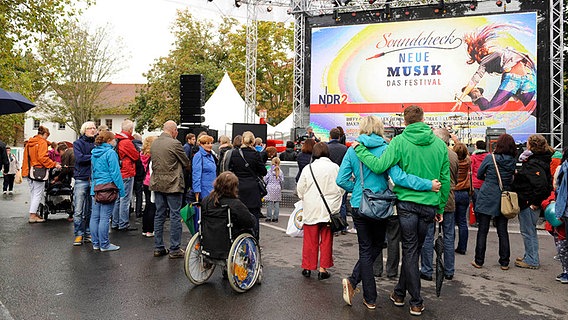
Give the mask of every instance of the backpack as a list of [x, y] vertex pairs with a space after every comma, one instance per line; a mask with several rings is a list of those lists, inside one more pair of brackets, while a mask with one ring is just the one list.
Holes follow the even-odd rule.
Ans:
[[230, 170], [230, 160], [232, 156], [232, 151], [235, 149], [230, 149], [225, 152], [222, 159], [221, 159], [219, 167], [219, 173]]

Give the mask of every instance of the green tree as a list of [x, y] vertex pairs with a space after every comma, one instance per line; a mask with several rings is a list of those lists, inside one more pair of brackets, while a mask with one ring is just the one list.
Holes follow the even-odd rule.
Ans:
[[159, 58], [145, 75], [148, 82], [145, 88], [141, 89], [135, 103], [131, 107], [132, 118], [136, 120], [137, 125], [136, 130], [141, 132], [145, 127], [151, 130], [158, 128], [166, 121], [172, 119], [177, 121], [179, 118], [180, 74], [203, 74], [205, 78], [205, 87], [206, 99], [210, 96], [223, 75], [224, 67], [227, 63], [227, 50], [224, 45], [227, 30], [231, 30], [236, 23], [234, 19], [226, 18], [217, 31], [211, 22], [196, 20], [189, 11], [190, 10], [180, 11], [172, 28], [176, 41], [168, 56]]
[[[157, 128], [168, 119], [179, 119], [179, 77], [183, 74], [203, 74], [205, 78], [205, 96], [207, 100], [221, 80], [225, 71], [229, 73], [238, 91], [244, 96], [246, 41], [246, 30], [243, 25], [239, 25], [235, 19], [227, 18], [219, 25], [215, 26], [210, 22], [197, 20], [187, 11], [183, 11], [178, 14], [173, 30], [176, 39], [173, 50], [165, 57], [160, 58], [145, 75], [148, 81], [147, 86], [142, 89], [131, 109], [132, 116], [137, 122], [137, 131]], [[258, 109], [268, 109], [269, 121], [278, 122], [290, 114], [292, 107], [292, 68], [293, 28], [282, 24], [260, 22], [258, 29], [259, 39], [257, 65], [257, 93]]]
[[[277, 124], [283, 120], [292, 112], [293, 104], [293, 25], [287, 25], [283, 23], [265, 22], [258, 22], [257, 30], [258, 34], [257, 57], [256, 92], [257, 110], [267, 109], [268, 123]], [[230, 50], [228, 70], [236, 88], [243, 97], [245, 92], [246, 54], [246, 29], [243, 25], [238, 31], [229, 35]]]
[[[91, 0], [74, 1], [70, 0], [5, 0], [0, 2], [0, 63], [0, 87], [9, 91], [17, 91], [34, 102], [39, 95], [45, 91], [52, 76], [44, 65], [32, 52], [32, 48], [36, 48], [41, 41], [59, 37], [61, 23], [68, 21], [80, 12], [77, 8], [82, 2], [90, 6]], [[24, 114], [0, 115], [0, 139], [10, 144], [16, 144], [17, 140], [23, 138], [23, 132]]]
[[104, 81], [121, 69], [122, 62], [121, 57], [122, 43], [112, 38], [106, 27], [99, 27], [91, 32], [88, 26], [75, 23], [68, 23], [61, 38], [42, 43], [40, 52], [43, 58], [51, 67], [52, 71], [56, 76], [49, 86], [57, 93], [56, 103], [51, 99], [45, 99], [41, 109], [48, 120], [68, 124], [78, 135], [81, 125], [86, 121], [95, 119], [102, 111], [99, 98], [106, 84]]

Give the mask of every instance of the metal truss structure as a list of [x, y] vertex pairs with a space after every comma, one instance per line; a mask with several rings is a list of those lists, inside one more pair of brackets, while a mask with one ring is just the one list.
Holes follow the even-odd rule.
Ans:
[[564, 108], [568, 106], [563, 106], [564, 97], [563, 76], [564, 69], [563, 62], [563, 52], [564, 48], [563, 39], [563, 15], [564, 9], [562, 0], [551, 0], [549, 9], [550, 15], [550, 61], [551, 65], [550, 70], [550, 79], [551, 83], [550, 92], [551, 97], [550, 102], [550, 114], [551, 146], [557, 149], [561, 148], [568, 142], [563, 140], [565, 118], [565, 110]]
[[[288, 13], [293, 14], [295, 19], [294, 38], [295, 57], [294, 61], [293, 122], [295, 127], [305, 127], [309, 125], [309, 105], [306, 105], [306, 46], [307, 18], [319, 15], [330, 15], [337, 13], [382, 10], [389, 10], [395, 8], [434, 6], [442, 4], [487, 2], [492, 0], [469, 1], [461, 0], [374, 0], [347, 0], [243, 0], [247, 5], [246, 62], [245, 99], [247, 113], [246, 118], [247, 122], [254, 122], [254, 116], [256, 109], [256, 61], [258, 44], [256, 11], [258, 5], [271, 5], [283, 7], [290, 6]], [[550, 139], [551, 147], [562, 148], [565, 121], [563, 75], [564, 68], [563, 59], [563, 11], [563, 0], [551, 0], [549, 5], [550, 37], [550, 103], [549, 107]]]

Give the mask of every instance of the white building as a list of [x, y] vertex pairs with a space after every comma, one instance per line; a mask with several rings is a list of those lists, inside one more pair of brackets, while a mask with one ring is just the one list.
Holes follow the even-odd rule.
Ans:
[[[98, 126], [102, 124], [107, 125], [112, 132], [120, 132], [120, 127], [122, 122], [129, 117], [129, 105], [135, 101], [136, 91], [142, 84], [119, 84], [107, 83], [105, 86], [97, 104], [105, 110], [109, 109], [109, 113], [102, 113], [99, 119], [93, 119]], [[49, 141], [53, 141], [58, 142], [63, 141], [74, 142], [78, 137], [75, 132], [66, 124], [56, 123], [44, 120], [43, 116], [35, 107], [26, 113], [26, 119], [24, 125], [24, 141], [37, 134], [37, 130], [40, 125], [44, 126], [50, 130]]]

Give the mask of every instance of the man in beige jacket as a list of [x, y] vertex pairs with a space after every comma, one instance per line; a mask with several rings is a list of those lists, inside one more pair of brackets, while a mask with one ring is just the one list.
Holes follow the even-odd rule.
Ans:
[[[177, 124], [171, 120], [164, 123], [163, 128], [163, 132], [154, 142], [151, 147], [152, 174], [150, 180], [150, 190], [154, 192], [156, 209], [154, 230], [155, 238], [155, 243], [154, 256], [159, 257], [169, 254], [169, 259], [184, 258], [184, 252], [180, 247], [181, 241], [182, 227], [180, 213], [185, 185], [184, 176], [184, 170], [189, 167], [189, 159], [185, 153], [181, 143], [176, 138], [178, 134]], [[163, 229], [165, 221], [166, 210], [169, 206], [170, 212], [170, 249], [165, 249], [163, 238]]]

